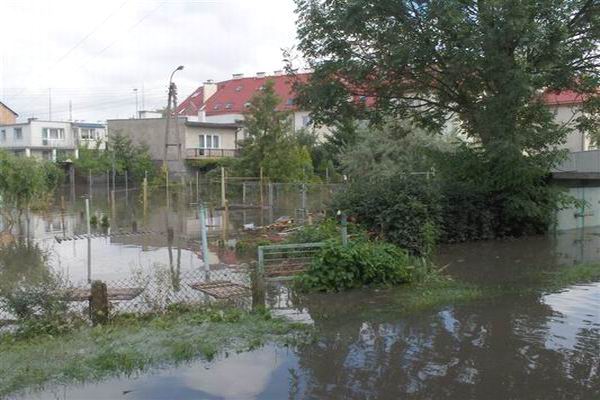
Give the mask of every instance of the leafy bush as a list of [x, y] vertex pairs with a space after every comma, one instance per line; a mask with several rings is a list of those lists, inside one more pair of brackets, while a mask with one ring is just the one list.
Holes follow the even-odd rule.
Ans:
[[79, 319], [72, 316], [68, 311], [67, 303], [68, 285], [61, 275], [55, 272], [47, 266], [47, 253], [36, 244], [17, 241], [13, 243], [0, 247], [0, 311], [8, 315], [10, 319], [15, 319], [17, 329], [16, 333], [20, 336], [29, 336], [37, 334], [54, 334], [63, 332], [72, 328]]
[[298, 277], [299, 285], [306, 290], [323, 291], [339, 291], [369, 285], [395, 285], [410, 282], [412, 278], [414, 267], [411, 259], [406, 251], [392, 244], [378, 241], [362, 241], [352, 242], [345, 246], [335, 241], [329, 241], [316, 257], [307, 271]]
[[[289, 236], [286, 240], [287, 243], [311, 243], [320, 242], [333, 239], [334, 240], [341, 240], [341, 226], [340, 222], [333, 218], [328, 218], [324, 220], [312, 225], [301, 226], [291, 234]], [[355, 240], [365, 240], [367, 237], [367, 233], [365, 229], [354, 223], [349, 222], [347, 226], [348, 234]]]
[[428, 256], [436, 243], [440, 215], [439, 202], [439, 194], [432, 183], [422, 176], [404, 175], [390, 177], [354, 182], [350, 184], [347, 190], [335, 196], [333, 206], [337, 209], [341, 209], [347, 212], [370, 231], [384, 239], [396, 244], [408, 250], [411, 254]]

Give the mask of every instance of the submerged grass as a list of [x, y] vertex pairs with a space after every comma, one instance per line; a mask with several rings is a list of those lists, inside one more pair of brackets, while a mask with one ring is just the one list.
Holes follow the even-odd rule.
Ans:
[[38, 388], [44, 384], [63, 384], [97, 380], [116, 375], [129, 375], [162, 365], [183, 362], [199, 358], [210, 360], [220, 352], [241, 351], [252, 349], [269, 340], [285, 344], [292, 343], [305, 336], [306, 328], [280, 319], [272, 319], [268, 313], [248, 313], [233, 309], [213, 310], [190, 310], [147, 317], [120, 317], [110, 325], [97, 327], [83, 327], [72, 332], [58, 336], [40, 336], [20, 339], [8, 334], [0, 337], [0, 398], [14, 392]]

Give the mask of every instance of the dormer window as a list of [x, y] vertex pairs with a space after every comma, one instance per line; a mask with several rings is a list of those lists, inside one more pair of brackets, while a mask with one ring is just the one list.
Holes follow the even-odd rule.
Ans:
[[216, 104], [213, 106], [213, 110], [219, 110], [220, 108], [220, 104]]
[[245, 108], [250, 108], [251, 104], [250, 102], [246, 102], [244, 105]]
[[234, 105], [230, 102], [228, 103], [226, 103], [225, 107], [227, 110], [231, 110], [233, 106]]
[[242, 88], [242, 86], [237, 86], [235, 89], [236, 92], [241, 92]]

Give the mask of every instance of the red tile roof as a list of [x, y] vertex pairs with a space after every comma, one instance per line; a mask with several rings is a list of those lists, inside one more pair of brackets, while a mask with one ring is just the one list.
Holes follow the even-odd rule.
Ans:
[[[194, 92], [178, 106], [177, 112], [181, 115], [197, 115], [199, 110], [204, 107], [207, 116], [229, 114], [242, 114], [246, 109], [246, 105], [251, 99], [265, 84], [268, 79], [274, 81], [274, 88], [281, 101], [277, 108], [279, 110], [296, 110], [292, 86], [293, 82], [291, 77], [287, 75], [275, 75], [277, 76], [253, 77], [244, 77], [220, 82], [216, 83], [217, 89], [215, 93], [209, 97], [205, 104], [203, 101], [203, 87], [199, 88]], [[297, 75], [300, 81], [307, 81], [310, 75], [305, 73]]]
[[[287, 75], [274, 75], [276, 76], [257, 77], [259, 76], [236, 78], [216, 83], [218, 89], [204, 104], [203, 99], [203, 89], [202, 85], [178, 106], [177, 111], [180, 115], [198, 115], [198, 111], [204, 107], [207, 116], [230, 114], [241, 114], [246, 110], [246, 105], [257, 91], [264, 85], [267, 80], [274, 80], [276, 94], [280, 97], [281, 101], [277, 108], [279, 110], [296, 110], [291, 77]], [[543, 95], [544, 102], [549, 105], [572, 105], [582, 103], [586, 99], [580, 94], [572, 91], [564, 91], [560, 92], [548, 92]], [[354, 96], [355, 101], [365, 101], [367, 106], [372, 106], [375, 102], [374, 97]], [[299, 80], [305, 82], [311, 77], [309, 73], [298, 74]]]
[[585, 100], [585, 96], [579, 93], [569, 90], [558, 92], [548, 92], [543, 95], [543, 99], [546, 104], [551, 105], [569, 105], [580, 104]]

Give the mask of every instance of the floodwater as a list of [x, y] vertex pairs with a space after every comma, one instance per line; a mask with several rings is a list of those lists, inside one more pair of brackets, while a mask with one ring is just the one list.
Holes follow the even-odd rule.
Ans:
[[[53, 387], [21, 397], [36, 399], [398, 399], [600, 399], [600, 282], [566, 287], [557, 292], [516, 294], [459, 305], [448, 305], [408, 315], [394, 309], [389, 299], [402, 288], [379, 290], [360, 290], [330, 295], [292, 296], [285, 285], [271, 286], [268, 304], [277, 313], [313, 323], [318, 333], [316, 342], [291, 348], [269, 345], [250, 352], [221, 355], [211, 362], [201, 360], [171, 368], [162, 368], [132, 377], [119, 377], [96, 383]], [[573, 230], [559, 230], [552, 235], [520, 239], [451, 245], [441, 247], [436, 260], [457, 278], [475, 282], [526, 285], [526, 272], [600, 260], [600, 228], [581, 228]], [[156, 234], [119, 238], [98, 238], [92, 247], [94, 276], [109, 277], [124, 274], [127, 266], [169, 261], [163, 234]], [[180, 202], [179, 210], [166, 213], [156, 206], [142, 225], [161, 232], [167, 218], [178, 223], [182, 249], [181, 268], [195, 268], [201, 263], [195, 242], [187, 239], [199, 235], [195, 206]], [[85, 247], [67, 240], [59, 243], [53, 237], [62, 233], [57, 230], [38, 234], [54, 255], [54, 263], [78, 278], [85, 279]], [[268, 217], [255, 210], [237, 211], [227, 218], [230, 238], [244, 224], [260, 224], [294, 212], [295, 204], [277, 208]], [[142, 220], [138, 210], [129, 209], [119, 214], [119, 225], [125, 227]], [[214, 237], [223, 237], [222, 213], [215, 210], [213, 214]], [[72, 231], [84, 232], [80, 212], [77, 208], [72, 214]], [[215, 249], [212, 257], [219, 258], [224, 255]]]

